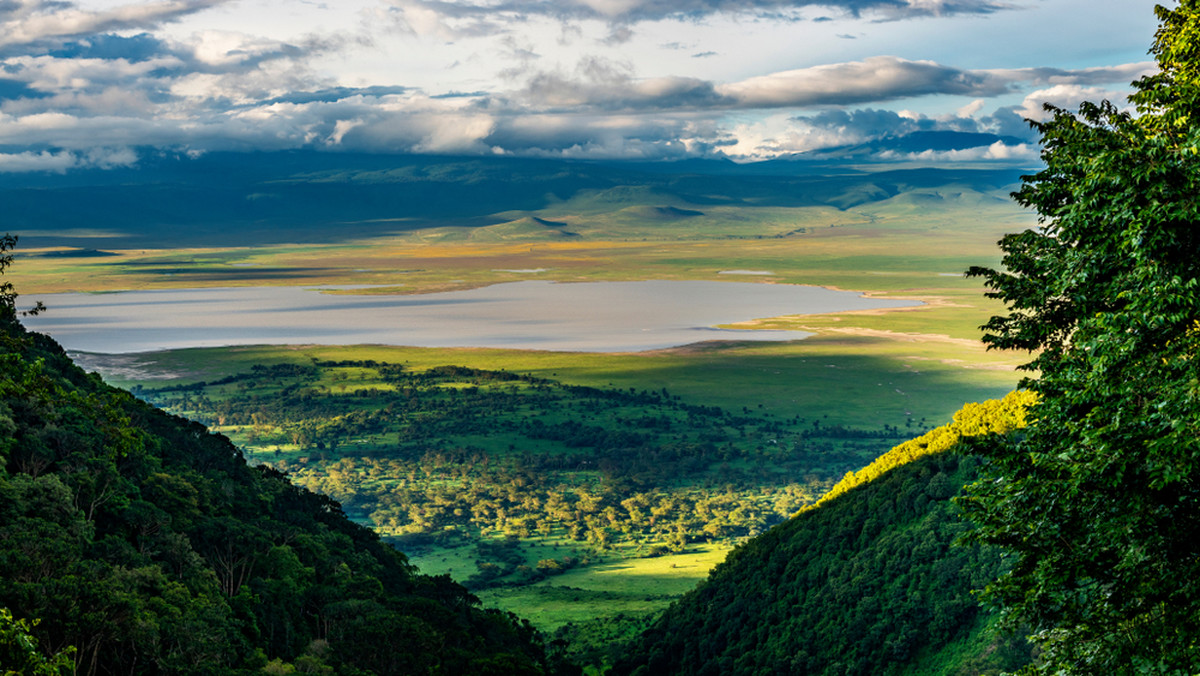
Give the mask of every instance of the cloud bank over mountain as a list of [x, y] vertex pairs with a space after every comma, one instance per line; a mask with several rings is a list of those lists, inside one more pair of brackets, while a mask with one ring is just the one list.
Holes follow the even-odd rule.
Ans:
[[1043, 101], [1071, 108], [1086, 99], [1108, 98], [1121, 103], [1129, 82], [1151, 72], [1152, 64], [1120, 44], [1093, 49], [1092, 65], [1069, 55], [1075, 33], [1060, 30], [1065, 44], [1030, 54], [972, 39], [981, 30], [1052, 19], [1075, 0], [1014, 3], [982, 0], [609, 0], [460, 2], [445, 0], [349, 0], [337, 6], [266, 0], [159, 0], [151, 2], [8, 0], [0, 2], [0, 173], [131, 165], [147, 153], [295, 149], [627, 159], [727, 157], [740, 161], [799, 155], [923, 131], [954, 131], [993, 135], [1005, 141], [958, 154], [880, 153], [862, 160], [1030, 162], [1037, 157], [1025, 119], [1041, 117]]

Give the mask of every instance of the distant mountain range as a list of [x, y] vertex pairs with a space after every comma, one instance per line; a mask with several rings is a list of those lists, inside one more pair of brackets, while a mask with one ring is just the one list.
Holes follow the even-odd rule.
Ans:
[[510, 222], [521, 217], [544, 217], [539, 210], [586, 195], [600, 194], [614, 209], [650, 206], [680, 219], [711, 205], [800, 207], [827, 205], [845, 209], [915, 189], [951, 185], [988, 193], [1013, 185], [1024, 171], [1012, 168], [887, 169], [867, 172], [839, 161], [880, 148], [959, 148], [1003, 138], [983, 134], [921, 133], [866, 146], [824, 151], [830, 162], [779, 160], [743, 165], [721, 160], [690, 160], [673, 163], [627, 163], [508, 158], [406, 156], [315, 152], [213, 153], [196, 158], [174, 155], [147, 155], [136, 168], [90, 169], [59, 174], [41, 173], [0, 175], [0, 198], [6, 206], [4, 230], [22, 234], [22, 249], [64, 245], [88, 249], [178, 246], [201, 246], [219, 241], [225, 247], [287, 242], [324, 242], [439, 226], [473, 228]]

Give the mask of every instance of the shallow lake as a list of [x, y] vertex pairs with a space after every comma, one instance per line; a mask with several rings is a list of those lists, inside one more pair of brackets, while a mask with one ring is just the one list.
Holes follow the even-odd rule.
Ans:
[[906, 306], [917, 302], [866, 298], [857, 293], [808, 286], [730, 282], [671, 281], [565, 283], [522, 281], [469, 290], [418, 295], [352, 295], [323, 293], [321, 288], [285, 287], [253, 287], [158, 290], [95, 294], [28, 294], [22, 301], [44, 300], [48, 312], [22, 320], [28, 328], [50, 334], [68, 350], [104, 353], [127, 353], [191, 347], [261, 344], [380, 344], [431, 347], [494, 347], [570, 351], [619, 352], [658, 349], [711, 340], [791, 341], [812, 335], [796, 331], [721, 330], [715, 325], [776, 316]]

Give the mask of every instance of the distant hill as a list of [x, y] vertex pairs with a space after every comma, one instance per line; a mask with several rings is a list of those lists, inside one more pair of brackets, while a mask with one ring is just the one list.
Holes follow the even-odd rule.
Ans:
[[481, 608], [477, 599], [447, 577], [424, 577], [371, 531], [349, 522], [336, 502], [292, 485], [284, 474], [264, 467], [249, 467], [232, 443], [197, 424], [162, 412], [78, 369], [53, 341], [0, 316], [0, 604], [17, 618], [39, 621], [33, 631], [40, 647], [54, 653], [73, 645], [78, 674], [147, 673], [202, 674], [257, 673], [399, 674], [563, 674], [548, 656], [536, 631], [510, 614]]
[[468, 231], [469, 238], [474, 241], [534, 241], [568, 239], [579, 236], [566, 228], [566, 223], [551, 221], [536, 217], [524, 217], [513, 221], [475, 228]]
[[654, 206], [647, 205], [630, 207], [621, 210], [622, 214], [629, 216], [650, 224], [665, 222], [673, 222], [704, 215], [702, 211], [671, 206]]
[[998, 550], [953, 544], [969, 526], [960, 520], [950, 499], [977, 476], [978, 459], [950, 452], [960, 437], [1010, 430], [1021, 422], [1025, 394], [1015, 394], [1001, 401], [968, 406], [953, 423], [897, 447], [864, 470], [849, 475], [818, 505], [740, 546], [696, 589], [671, 606], [642, 636], [625, 648], [610, 675], [729, 674], [993, 674], [1019, 668], [1030, 661], [1029, 647], [1022, 640], [993, 635], [987, 629], [995, 618], [979, 607], [971, 592], [994, 579], [1003, 566]]

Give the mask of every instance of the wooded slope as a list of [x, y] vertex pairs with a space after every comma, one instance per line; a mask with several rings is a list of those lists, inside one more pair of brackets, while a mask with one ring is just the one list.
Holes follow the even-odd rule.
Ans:
[[249, 467], [232, 444], [198, 424], [166, 414], [78, 369], [49, 337], [25, 332], [15, 319], [0, 318], [0, 607], [9, 607], [15, 617], [41, 620], [33, 631], [41, 647], [51, 653], [73, 645], [79, 673], [233, 673], [271, 668], [285, 674], [291, 666], [318, 673], [426, 674], [433, 673], [513, 674], [555, 672], [534, 629], [509, 614], [480, 608], [477, 600], [452, 580], [418, 575], [402, 554], [381, 542], [374, 533], [347, 520], [336, 502], [296, 487], [275, 470]]
[[[883, 472], [741, 546], [694, 591], [669, 608], [614, 667], [610, 674], [813, 674], [992, 673], [1028, 662], [1030, 652], [1021, 642], [990, 636], [982, 629], [989, 619], [972, 594], [999, 575], [1003, 564], [997, 549], [953, 544], [969, 526], [960, 519], [950, 499], [977, 476], [978, 459], [945, 451], [947, 437], [1004, 431], [1021, 418], [1012, 410], [1023, 398], [1015, 394], [1001, 401], [970, 407], [954, 424], [929, 433], [931, 453], [914, 453], [914, 441], [896, 448], [904, 457]], [[953, 656], [937, 655], [942, 650], [953, 650]]]

